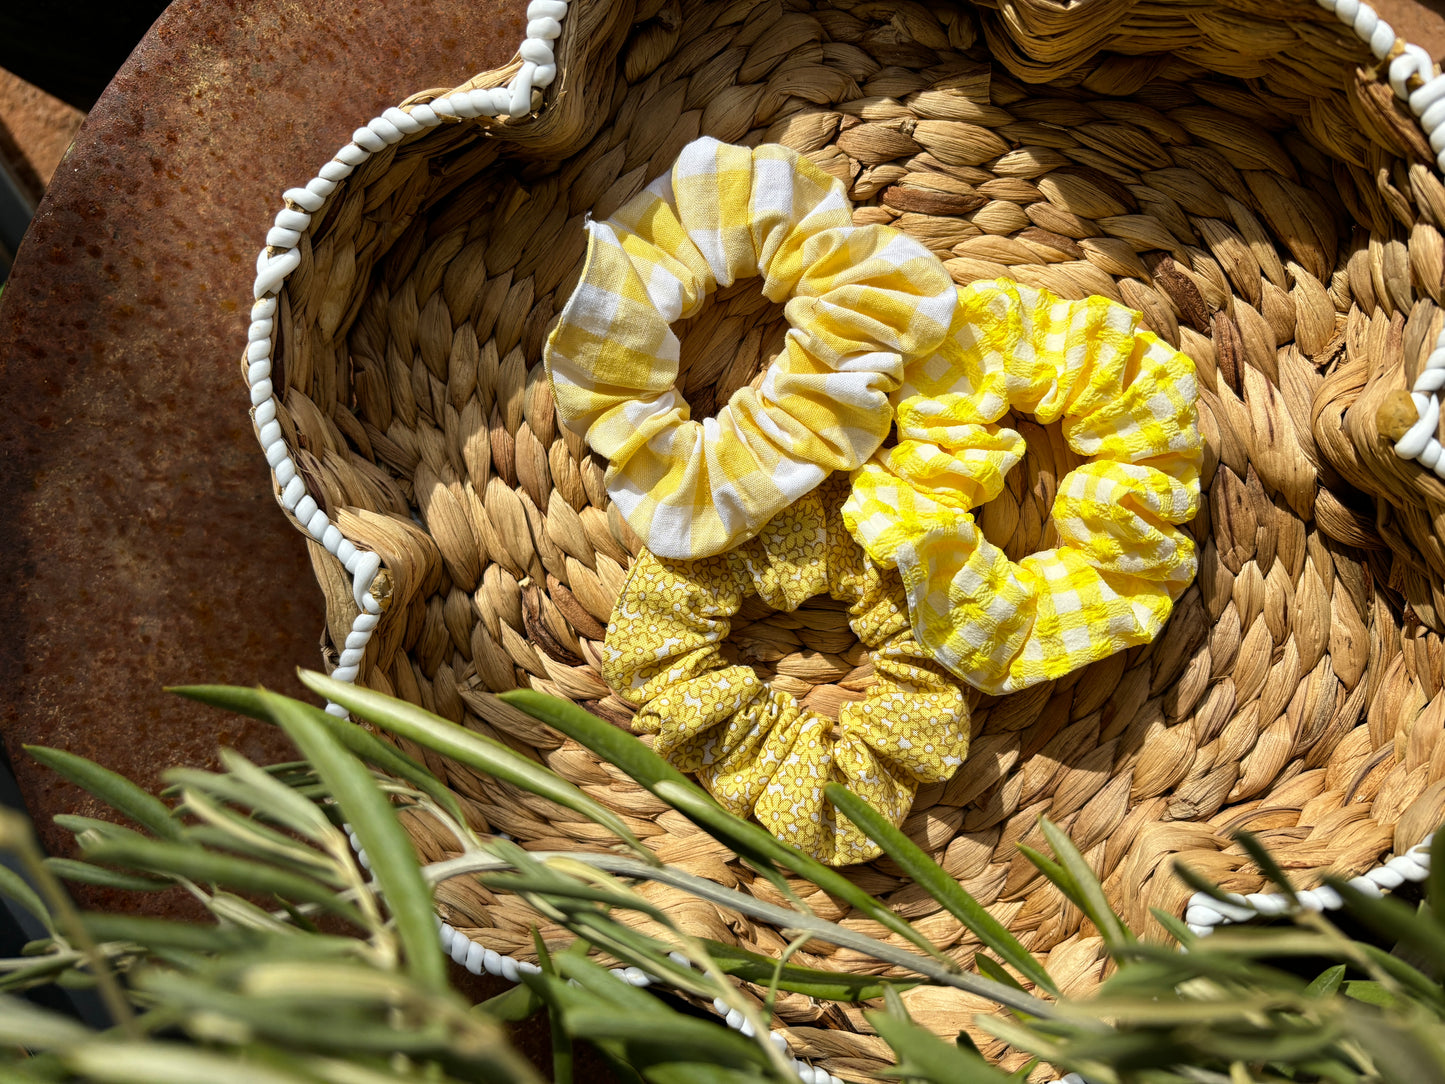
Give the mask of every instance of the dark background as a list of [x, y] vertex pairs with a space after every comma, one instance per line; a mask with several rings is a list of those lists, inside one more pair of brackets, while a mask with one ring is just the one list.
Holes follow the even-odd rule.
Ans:
[[118, 0], [110, 4], [49, 2], [39, 3], [10, 0], [0, 5], [0, 66], [83, 111], [89, 111], [138, 42], [168, 5], [164, 0]]

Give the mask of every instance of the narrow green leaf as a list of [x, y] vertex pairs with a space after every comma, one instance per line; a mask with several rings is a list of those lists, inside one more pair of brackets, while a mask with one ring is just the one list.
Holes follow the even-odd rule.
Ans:
[[141, 840], [150, 838], [142, 833], [128, 827], [106, 820], [64, 813], [52, 816], [53, 823], [79, 837], [86, 832], [102, 838], [119, 838]]
[[1187, 924], [1174, 915], [1157, 908], [1150, 908], [1150, 913], [1155, 919], [1179, 945], [1188, 949], [1198, 943], [1199, 938], [1189, 928]]
[[158, 836], [174, 841], [180, 838], [181, 826], [172, 817], [166, 805], [121, 775], [87, 759], [60, 749], [26, 744], [25, 750], [37, 761], [83, 789], [133, 821], [149, 829]]
[[1428, 959], [1436, 974], [1445, 969], [1445, 928], [1394, 898], [1366, 896], [1347, 882], [1337, 878], [1326, 878], [1326, 883], [1340, 894], [1349, 912], [1364, 922], [1382, 936], [1398, 939]]
[[38, 894], [25, 880], [20, 874], [6, 865], [0, 864], [0, 895], [14, 901], [35, 917], [45, 928], [48, 932], [54, 935], [55, 929], [50, 913]]
[[734, 1068], [768, 1065], [767, 1058], [758, 1045], [720, 1024], [668, 1011], [642, 1013], [600, 1007], [569, 1009], [565, 1014], [565, 1027], [574, 1036], [591, 1040], [614, 1040], [629, 1044], [664, 1045], [679, 1053], [677, 1060], [685, 1060], [680, 1052], [686, 1051], [686, 1060], [704, 1060]]
[[1196, 891], [1204, 894], [1214, 900], [1227, 904], [1232, 907], [1238, 906], [1238, 901], [1232, 898], [1221, 888], [1187, 865], [1177, 861], [1173, 863], [1173, 872], [1190, 887]]
[[656, 857], [634, 835], [620, 817], [553, 772], [498, 741], [469, 730], [414, 705], [368, 689], [336, 681], [316, 672], [300, 671], [298, 676], [304, 685], [378, 727], [401, 736], [477, 770], [548, 799], [606, 827], [648, 861], [656, 863]]
[[909, 1021], [886, 1013], [873, 1011], [864, 1013], [868, 1021], [893, 1050], [898, 1059], [900, 1075], [937, 1084], [1010, 1084], [1011, 1077], [995, 1068], [980, 1056], [943, 1041], [931, 1032]]
[[71, 882], [132, 891], [156, 891], [171, 887], [171, 882], [117, 871], [72, 859], [51, 857], [45, 859], [45, 863], [57, 877]]
[[[467, 826], [466, 816], [452, 791], [436, 778], [426, 766], [357, 724], [326, 714], [331, 732], [353, 754], [387, 774], [410, 783], [433, 800], [461, 826]], [[259, 690], [226, 686], [184, 686], [168, 690], [181, 696], [268, 722], [273, 722], [265, 713]]]
[[165, 948], [208, 954], [237, 953], [264, 943], [251, 931], [230, 927], [197, 924], [147, 916], [117, 914], [105, 912], [84, 912], [80, 917], [87, 930], [97, 942], [133, 943], [149, 951]]
[[903, 981], [883, 980], [873, 976], [848, 974], [790, 965], [778, 969], [776, 960], [740, 947], [705, 939], [703, 944], [721, 971], [741, 980], [765, 986], [777, 975], [779, 989], [803, 994], [822, 1000], [857, 1002], [882, 997], [885, 985], [907, 990], [926, 984], [926, 980]]
[[508, 1023], [516, 1023], [530, 1018], [545, 1007], [545, 1003], [535, 991], [527, 985], [520, 983], [511, 987], [503, 993], [478, 1004], [474, 1009], [498, 1021]]
[[1279, 888], [1289, 900], [1291, 904], [1297, 906], [1299, 901], [1294, 886], [1282, 868], [1254, 834], [1247, 831], [1242, 830], [1235, 833], [1233, 837], [1244, 849], [1263, 875]]
[[774, 862], [857, 908], [861, 913], [937, 957], [940, 951], [909, 924], [841, 874], [775, 838], [762, 827], [728, 813], [712, 797], [638, 739], [571, 703], [527, 689], [500, 694], [499, 698], [550, 725], [586, 747], [680, 811], [710, 835], [767, 869]]
[[93, 1037], [93, 1033], [69, 1017], [50, 1011], [22, 998], [0, 994], [0, 1046], [17, 1046], [32, 1050], [65, 1049], [84, 1042]]
[[1006, 970], [1001, 963], [982, 953], [977, 953], [974, 959], [974, 967], [984, 976], [1022, 991], [1023, 987], [1016, 977]]
[[1068, 871], [1083, 902], [1084, 913], [1097, 928], [1110, 948], [1122, 945], [1134, 939], [1110, 906], [1095, 873], [1070, 839], [1046, 818], [1040, 818], [1040, 827], [1061, 865]]
[[211, 1084], [315, 1084], [308, 1074], [256, 1063], [254, 1059], [201, 1050], [191, 1045], [153, 1041], [91, 1041], [61, 1055], [64, 1064], [85, 1079], [106, 1084], [196, 1084], [199, 1080]]
[[824, 788], [825, 796], [849, 819], [901, 867], [904, 873], [941, 904], [985, 945], [1036, 985], [1057, 997], [1059, 991], [1042, 965], [1019, 941], [952, 877], [866, 801], [836, 782], [828, 782]]
[[1399, 1007], [1400, 1003], [1396, 996], [1380, 983], [1372, 980], [1349, 980], [1343, 983], [1343, 991], [1346, 996], [1361, 1003], [1373, 1005], [1385, 1009], [1393, 1009]]
[[1326, 998], [1333, 996], [1340, 987], [1348, 967], [1344, 964], [1339, 964], [1325, 970], [1307, 986], [1305, 992], [1309, 997]]
[[361, 926], [366, 924], [354, 906], [338, 898], [331, 888], [313, 879], [238, 857], [213, 853], [189, 845], [150, 840], [99, 840], [82, 851], [87, 860], [155, 873], [173, 875], [201, 883], [221, 884], [239, 891], [273, 895], [321, 906]]
[[384, 896], [405, 951], [407, 972], [426, 988], [439, 992], [448, 988], [445, 964], [438, 946], [431, 893], [423, 877], [409, 838], [391, 805], [365, 766], [332, 735], [330, 727], [316, 718], [326, 714], [313, 706], [274, 694], [264, 694], [274, 718], [314, 767], [340, 808], [371, 864], [371, 871]]
[[1061, 865], [1029, 845], [1020, 842], [1015, 844], [1018, 851], [1043, 874], [1045, 878], [1067, 898], [1083, 911], [1082, 898], [1067, 870]]

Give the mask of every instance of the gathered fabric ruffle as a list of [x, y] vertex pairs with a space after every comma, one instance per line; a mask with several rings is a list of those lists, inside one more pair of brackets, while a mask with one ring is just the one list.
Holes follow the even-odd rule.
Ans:
[[[903, 823], [919, 785], [947, 780], [964, 760], [970, 735], [965, 690], [914, 638], [898, 573], [879, 568], [849, 536], [839, 515], [847, 480], [836, 476], [771, 519], [752, 540], [719, 555], [692, 561], [668, 560], [646, 550], [638, 555], [606, 633], [603, 677], [638, 709], [633, 729], [655, 735], [655, 749], [682, 770], [693, 772], [725, 807], [740, 816], [753, 816], [777, 837], [830, 864], [844, 865], [874, 858], [879, 848], [828, 803], [822, 786], [835, 780], [869, 802], [895, 825]], [[775, 609], [790, 611], [820, 593], [848, 604], [849, 624], [869, 653], [877, 676], [862, 700], [845, 703], [835, 721], [803, 707], [795, 698], [764, 683], [750, 666], [728, 664], [720, 648], [745, 597], [755, 594]]]
[[[715, 555], [740, 543], [833, 472], [855, 470], [879, 447], [893, 422], [889, 397], [902, 382], [905, 359], [933, 352], [944, 338], [955, 308], [955, 287], [936, 256], [897, 230], [882, 226], [854, 226], [843, 184], [791, 150], [771, 144], [752, 149], [702, 138], [686, 146], [673, 168], [604, 222], [591, 221], [585, 270], [546, 345], [544, 358], [560, 416], [608, 461], [604, 486], [631, 527], [654, 554], [675, 559]], [[676, 386], [680, 345], [670, 325], [697, 312], [713, 289], [759, 275], [764, 296], [785, 303], [786, 348], [768, 369], [759, 388], [742, 387], [713, 419], [695, 421]]]
[[[894, 399], [899, 440], [855, 472], [843, 513], [849, 532], [877, 563], [900, 572], [917, 643], [955, 675], [990, 694], [1009, 693], [1053, 678], [1155, 637], [1196, 570], [1195, 544], [1181, 527], [1199, 511], [1202, 443], [1197, 423], [1195, 364], [1140, 326], [1138, 314], [1098, 296], [1072, 302], [1004, 280], [961, 288], [950, 332], [936, 355], [911, 361]], [[1051, 513], [1060, 545], [1014, 563], [981, 534], [971, 510], [997, 496], [1026, 447], [1019, 433], [997, 423], [1010, 410], [1033, 414], [1042, 425], [1061, 420], [1069, 447], [1090, 460], [1061, 479]]]

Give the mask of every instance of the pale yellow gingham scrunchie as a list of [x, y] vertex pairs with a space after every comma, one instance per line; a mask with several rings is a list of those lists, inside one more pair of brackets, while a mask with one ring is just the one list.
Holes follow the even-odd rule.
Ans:
[[[816, 487], [829, 472], [855, 470], [877, 449], [892, 424], [889, 396], [901, 383], [905, 358], [933, 352], [945, 335], [954, 311], [954, 286], [942, 265], [928, 250], [891, 227], [854, 225], [843, 185], [786, 147], [766, 145], [751, 149], [701, 138], [685, 148], [674, 167], [605, 222], [592, 222], [584, 273], [547, 342], [544, 357], [559, 415], [610, 462], [604, 479], [608, 493], [635, 532], [654, 553], [679, 559], [716, 554], [752, 536], [772, 516]], [[760, 389], [740, 388], [715, 418], [695, 422], [675, 386], [680, 345], [669, 325], [697, 312], [712, 289], [761, 274], [763, 295], [786, 304], [786, 350], [768, 369]]]
[[[1156, 636], [1197, 567], [1193, 541], [1179, 528], [1199, 510], [1202, 443], [1197, 424], [1195, 366], [1190, 359], [1138, 326], [1140, 315], [1098, 296], [1068, 303], [1043, 292], [1002, 280], [963, 288], [949, 335], [937, 355], [912, 362], [895, 397], [899, 440], [856, 472], [843, 515], [850, 531], [874, 560], [901, 573], [918, 642], [949, 670], [983, 691], [999, 695], [1049, 680]], [[1052, 515], [1061, 545], [1013, 563], [978, 530], [969, 511], [998, 495], [1007, 472], [1023, 456], [1023, 437], [997, 423], [1010, 408], [1033, 414], [1043, 425], [1062, 419], [1064, 434], [1073, 451], [1093, 458], [1060, 481]]]
[[[963, 761], [969, 738], [968, 712], [963, 688], [914, 640], [897, 572], [880, 569], [848, 535], [839, 515], [847, 480], [838, 474], [770, 520], [755, 538], [726, 553], [693, 561], [670, 561], [643, 550], [634, 563], [606, 634], [603, 677], [620, 695], [639, 707], [633, 729], [656, 735], [655, 749], [679, 768], [694, 773], [724, 806], [741, 816], [752, 815], [774, 835], [827, 863], [841, 865], [873, 859], [880, 850], [825, 800], [822, 786], [831, 779], [842, 783], [898, 825], [906, 818], [919, 784], [946, 781]], [[823, 593], [848, 603], [850, 626], [869, 652], [877, 677], [862, 700], [843, 704], [836, 722], [803, 707], [790, 695], [764, 684], [749, 665], [729, 665], [719, 649], [745, 596], [755, 594], [776, 609], [792, 611], [809, 598]]]

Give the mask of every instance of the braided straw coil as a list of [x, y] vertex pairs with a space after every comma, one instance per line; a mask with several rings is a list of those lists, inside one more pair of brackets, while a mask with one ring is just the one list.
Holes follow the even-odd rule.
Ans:
[[[1327, 870], [1353, 876], [1421, 840], [1445, 815], [1442, 667], [1445, 484], [1391, 447], [1414, 417], [1391, 421], [1445, 324], [1445, 197], [1429, 142], [1358, 35], [1307, 0], [979, 0], [978, 5], [864, 0], [578, 0], [565, 13], [553, 67], [539, 54], [451, 91], [417, 95], [340, 181], [293, 197], [297, 238], [267, 252], [280, 268], [257, 305], [276, 407], [252, 385], [259, 429], [277, 425], [290, 459], [273, 461], [283, 506], [305, 528], [328, 605], [329, 641], [348, 675], [527, 751], [613, 809], [668, 862], [769, 899], [774, 890], [688, 822], [580, 747], [487, 695], [525, 685], [574, 700], [623, 728], [631, 714], [599, 677], [599, 643], [638, 542], [606, 499], [602, 465], [558, 422], [541, 363], [543, 342], [581, 270], [585, 215], [608, 216], [699, 136], [790, 145], [848, 184], [858, 221], [893, 224], [938, 253], [958, 283], [1007, 277], [1072, 298], [1098, 293], [1142, 311], [1147, 326], [1198, 362], [1206, 443], [1199, 574], [1159, 639], [1013, 696], [975, 696], [969, 760], [950, 782], [922, 788], [904, 830], [1039, 955], [1067, 993], [1087, 992], [1104, 973], [1100, 939], [1017, 851], [1047, 814], [1082, 848], [1126, 922], [1147, 930], [1152, 906], [1182, 914], [1187, 892], [1169, 870], [1174, 857], [1243, 894], [1265, 882], [1228, 833], [1250, 828], [1305, 885]], [[862, 696], [873, 677], [839, 603], [819, 598], [790, 614], [745, 605], [729, 643], [737, 659], [824, 714]], [[682, 389], [700, 418], [759, 373], [781, 346], [783, 314], [742, 281], [680, 327]], [[1012, 559], [1049, 546], [1055, 482], [1077, 463], [1057, 428], [1017, 419], [1030, 451], [978, 522]], [[544, 850], [605, 846], [606, 832], [541, 800], [428, 755], [478, 824]], [[784, 994], [777, 1008], [794, 1048], [849, 1079], [871, 1079], [887, 1053], [854, 1009]], [[497, 954], [528, 956], [532, 911], [459, 879], [439, 889], [444, 919]], [[849, 874], [967, 964], [973, 941], [886, 859]], [[773, 955], [786, 945], [780, 931], [648, 888], [695, 932]], [[954, 991], [908, 994], [915, 1017], [948, 1033], [975, 1007]], [[453, 104], [525, 75], [523, 91], [492, 95], [509, 118], [456, 122]], [[857, 970], [877, 963], [815, 942], [798, 962]], [[452, 842], [418, 817], [408, 827], [427, 860], [447, 856]], [[844, 908], [816, 891], [807, 901], [825, 917], [845, 920]]]

